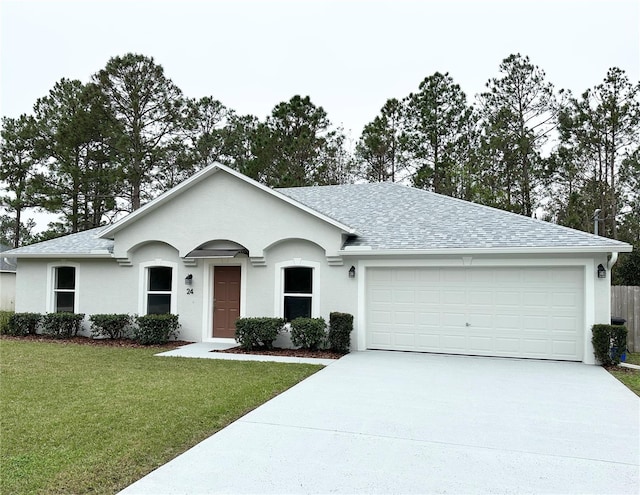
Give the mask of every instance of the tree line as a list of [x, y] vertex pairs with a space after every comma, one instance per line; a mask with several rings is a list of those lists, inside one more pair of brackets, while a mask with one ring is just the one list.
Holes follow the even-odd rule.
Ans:
[[[516, 53], [505, 58], [482, 92], [472, 102], [449, 74], [437, 72], [425, 78], [411, 94], [388, 99], [373, 120], [366, 125], [352, 150], [345, 131], [332, 123], [324, 109], [299, 94], [276, 105], [266, 118], [239, 114], [213, 97], [187, 98], [152, 58], [135, 53], [113, 58], [85, 84], [77, 80], [63, 79], [33, 105], [33, 114], [2, 118], [0, 180], [3, 185], [0, 242], [17, 246], [103, 225], [134, 209], [216, 160], [269, 186], [278, 187], [339, 184], [362, 181], [401, 181], [420, 188], [593, 232], [593, 213], [599, 208], [599, 234], [627, 241], [640, 248], [640, 83], [630, 81], [623, 69], [611, 68], [600, 83], [578, 95], [554, 87], [542, 70], [527, 57]], [[47, 231], [33, 236], [33, 220], [23, 218], [30, 207], [57, 213], [62, 220], [50, 224]], [[635, 255], [622, 260], [618, 273], [640, 276], [640, 259]]]

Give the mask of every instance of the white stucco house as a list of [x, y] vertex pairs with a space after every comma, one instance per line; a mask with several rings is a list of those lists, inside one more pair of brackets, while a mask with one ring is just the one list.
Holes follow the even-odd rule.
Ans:
[[594, 362], [591, 340], [591, 325], [610, 321], [610, 272], [619, 252], [632, 251], [628, 244], [398, 184], [379, 183], [281, 189], [271, 189], [225, 166], [213, 164], [114, 224], [6, 252], [17, 259], [16, 311], [144, 314], [169, 311], [180, 315], [181, 339], [195, 341], [234, 338], [234, 320], [240, 316], [325, 317], [334, 311], [349, 312], [355, 316], [352, 348], [415, 351]]

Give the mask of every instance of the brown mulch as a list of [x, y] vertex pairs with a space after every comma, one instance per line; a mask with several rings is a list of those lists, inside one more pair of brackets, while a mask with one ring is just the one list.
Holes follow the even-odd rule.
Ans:
[[633, 368], [624, 367], [622, 366], [612, 365], [610, 366], [602, 366], [608, 371], [614, 371], [625, 374], [635, 374], [640, 373], [640, 370]]
[[344, 354], [328, 350], [318, 350], [314, 351], [303, 349], [274, 348], [270, 350], [245, 350], [239, 347], [235, 347], [227, 350], [215, 350], [210, 352], [217, 352], [237, 354], [252, 354], [276, 356], [298, 357], [309, 358], [334, 359], [338, 359], [344, 356]]
[[192, 343], [187, 341], [170, 341], [165, 344], [149, 346], [150, 345], [142, 345], [130, 339], [96, 339], [88, 337], [80, 336], [69, 338], [56, 338], [51, 336], [41, 335], [11, 336], [7, 335], [1, 335], [0, 339], [7, 340], [27, 341], [36, 342], [48, 342], [64, 344], [69, 343], [94, 346], [105, 347], [136, 348], [147, 348], [151, 347], [169, 350]]

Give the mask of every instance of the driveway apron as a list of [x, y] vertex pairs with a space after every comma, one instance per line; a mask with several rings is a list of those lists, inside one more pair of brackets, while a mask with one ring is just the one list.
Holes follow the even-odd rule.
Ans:
[[424, 354], [383, 351], [367, 351], [351, 353], [250, 413], [125, 489], [121, 494], [306, 493], [640, 493], [640, 399], [600, 367], [576, 363]]

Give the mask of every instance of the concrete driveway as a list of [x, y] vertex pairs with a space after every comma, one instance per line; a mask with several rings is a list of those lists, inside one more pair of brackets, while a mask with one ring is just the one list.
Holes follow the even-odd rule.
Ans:
[[640, 399], [600, 367], [571, 363], [467, 357], [380, 351], [367, 351], [350, 354], [257, 409], [124, 490], [122, 494], [297, 493], [640, 493]]

